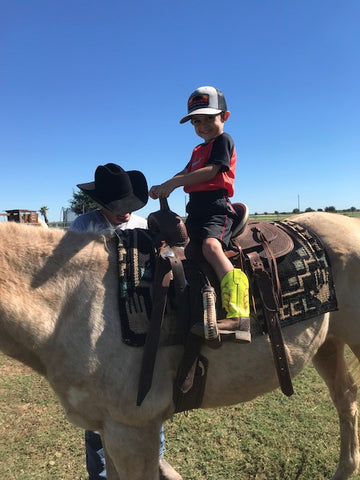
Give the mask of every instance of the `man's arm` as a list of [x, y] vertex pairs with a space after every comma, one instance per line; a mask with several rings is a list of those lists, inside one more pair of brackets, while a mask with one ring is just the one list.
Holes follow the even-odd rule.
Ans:
[[80, 215], [80, 216], [74, 219], [69, 228], [70, 231], [73, 231], [84, 232], [88, 230], [88, 222], [85, 221], [83, 215]]

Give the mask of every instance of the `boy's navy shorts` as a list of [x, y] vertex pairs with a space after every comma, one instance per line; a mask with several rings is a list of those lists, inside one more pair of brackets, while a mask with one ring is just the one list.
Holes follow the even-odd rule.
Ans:
[[186, 222], [187, 231], [191, 242], [202, 244], [204, 239], [209, 238], [216, 238], [227, 248], [231, 238], [231, 228], [233, 223], [234, 211], [228, 198], [226, 189], [206, 192], [191, 192], [189, 202], [186, 208], [188, 215]]

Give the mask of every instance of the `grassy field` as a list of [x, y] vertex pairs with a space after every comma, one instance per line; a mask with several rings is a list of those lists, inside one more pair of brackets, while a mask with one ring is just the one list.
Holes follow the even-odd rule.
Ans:
[[[183, 414], [176, 415], [172, 421], [166, 422], [165, 429], [167, 444], [166, 458], [180, 471], [186, 480], [321, 480], [330, 479], [335, 470], [339, 451], [338, 421], [336, 412], [328, 396], [325, 385], [312, 367], [308, 368], [294, 380], [295, 393], [290, 399], [277, 391], [250, 402], [229, 408], [190, 412], [187, 417]], [[68, 423], [59, 404], [45, 381], [26, 367], [0, 354], [0, 479], [12, 480], [82, 480], [86, 479], [83, 431]], [[352, 479], [360, 479], [360, 475], [354, 475]]]

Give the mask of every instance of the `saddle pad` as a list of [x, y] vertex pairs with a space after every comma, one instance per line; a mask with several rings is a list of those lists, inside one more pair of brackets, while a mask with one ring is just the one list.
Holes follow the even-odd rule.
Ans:
[[[330, 262], [326, 252], [319, 238], [312, 232], [289, 220], [277, 222], [279, 227], [293, 237], [294, 249], [284, 257], [277, 260], [279, 278], [282, 292], [283, 304], [279, 314], [281, 326], [284, 327], [328, 312], [337, 310], [337, 302]], [[264, 321], [260, 298], [256, 294], [255, 300], [257, 320]]]
[[[151, 298], [151, 282], [153, 278], [153, 266], [155, 255], [152, 239], [147, 230], [137, 228], [135, 229], [122, 231], [116, 236], [119, 273], [118, 280], [118, 300], [123, 343], [132, 346], [140, 346], [144, 345], [150, 317], [152, 303]], [[136, 318], [136, 322], [131, 321], [132, 317]]]
[[[147, 332], [149, 328], [149, 322], [152, 306], [152, 282], [154, 274], [155, 254], [154, 241], [150, 231], [136, 228], [122, 231], [117, 237], [117, 248], [119, 271], [118, 283], [119, 281], [118, 299], [122, 336], [123, 342], [130, 346], [144, 346]], [[171, 282], [166, 309], [166, 313], [163, 320], [160, 341], [160, 345], [170, 345], [179, 344], [183, 342], [184, 328], [181, 319], [177, 314], [176, 297], [174, 290], [173, 282]]]
[[[280, 311], [280, 321], [282, 328], [324, 313], [337, 310], [337, 303], [330, 262], [322, 244], [315, 234], [289, 220], [277, 222], [278, 229], [291, 236], [294, 244], [292, 251], [276, 260], [283, 298], [283, 307]], [[126, 230], [120, 238], [118, 246], [119, 262], [119, 306], [123, 341], [130, 346], [143, 346], [149, 326], [152, 302], [151, 297], [151, 286], [155, 256], [155, 248], [149, 231], [140, 229]], [[195, 323], [202, 316], [202, 303], [201, 288], [206, 284], [206, 277], [192, 261], [183, 262], [186, 277], [190, 287], [188, 291], [188, 305], [177, 305], [173, 282], [170, 286], [166, 310], [161, 329], [160, 346], [183, 344], [185, 322]], [[252, 335], [264, 334], [265, 322], [260, 298], [250, 274], [247, 270], [250, 282], [250, 291], [254, 299], [255, 309], [252, 313]], [[221, 308], [219, 286], [213, 273], [205, 271], [217, 292], [217, 313], [219, 318], [225, 314]], [[189, 309], [187, 314], [179, 315], [182, 308]]]

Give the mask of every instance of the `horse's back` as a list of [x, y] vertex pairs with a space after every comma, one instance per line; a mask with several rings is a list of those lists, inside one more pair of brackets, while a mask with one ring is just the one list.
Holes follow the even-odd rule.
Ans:
[[339, 310], [331, 313], [329, 334], [341, 342], [351, 345], [360, 345], [360, 219], [349, 217], [343, 215], [324, 212], [312, 212], [299, 215], [291, 219], [315, 232], [323, 243], [329, 258], [333, 274]]
[[328, 250], [330, 255], [332, 250], [336, 252], [341, 251], [345, 252], [349, 251], [350, 254], [357, 253], [360, 257], [360, 220], [357, 218], [349, 217], [345, 215], [325, 212], [310, 212], [297, 215], [289, 219], [300, 224], [308, 228], [317, 234]]

